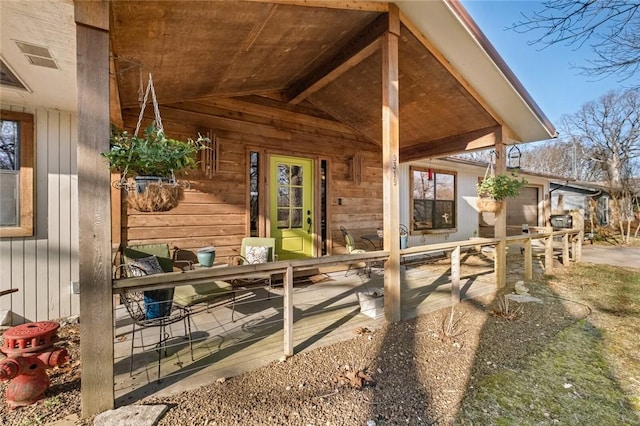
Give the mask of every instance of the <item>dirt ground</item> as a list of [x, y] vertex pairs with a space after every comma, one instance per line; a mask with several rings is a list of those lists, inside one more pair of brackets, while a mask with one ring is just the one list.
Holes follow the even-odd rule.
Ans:
[[[159, 425], [340, 425], [453, 424], [462, 396], [479, 380], [497, 370], [517, 367], [520, 361], [566, 326], [588, 314], [584, 305], [567, 303], [554, 295], [542, 279], [538, 278], [526, 284], [532, 295], [541, 299], [542, 303], [523, 303], [522, 312], [512, 317], [518, 304], [513, 303], [506, 310], [501, 295], [466, 301], [456, 306], [383, 327], [379, 330], [355, 329], [352, 340], [296, 355], [284, 362], [275, 362], [264, 368], [174, 396], [141, 401], [150, 404], [168, 404], [169, 408]], [[91, 424], [91, 419], [80, 421], [80, 364], [78, 324], [72, 321], [61, 326], [61, 344], [69, 350], [72, 361], [69, 365], [51, 370], [51, 385], [45, 399], [30, 407], [9, 412], [4, 403], [0, 409], [0, 425], [37, 425], [65, 418], [76, 424]], [[502, 293], [513, 292], [512, 283]], [[0, 392], [4, 393], [6, 383], [1, 383]]]

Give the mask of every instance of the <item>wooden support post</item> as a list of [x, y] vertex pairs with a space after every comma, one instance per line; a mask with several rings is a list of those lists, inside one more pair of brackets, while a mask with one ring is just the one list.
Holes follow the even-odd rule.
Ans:
[[78, 173], [80, 278], [80, 345], [82, 361], [81, 392], [81, 416], [85, 418], [114, 407], [114, 330], [111, 275], [111, 237], [110, 208], [111, 176], [106, 163], [99, 153], [109, 149], [110, 124], [109, 101], [109, 10], [107, 1], [75, 1], [74, 6], [76, 26], [77, 57], [78, 127]]
[[495, 274], [496, 284], [499, 289], [506, 287], [506, 240], [502, 240], [495, 245], [494, 261], [494, 268]]
[[524, 279], [525, 281], [533, 279], [533, 275], [532, 246], [532, 239], [528, 238], [524, 244]]
[[390, 322], [398, 322], [401, 318], [400, 248], [399, 224], [399, 209], [400, 203], [399, 190], [399, 90], [398, 51], [398, 40], [400, 32], [400, 20], [398, 7], [394, 4], [389, 4], [389, 28], [382, 40], [382, 119], [383, 183], [384, 243], [384, 249], [389, 252], [389, 260], [385, 263], [384, 278], [384, 305], [386, 319]]
[[551, 227], [547, 227], [545, 231], [550, 236], [546, 239], [545, 248], [545, 274], [551, 274], [553, 271], [553, 238], [552, 233], [553, 231]]
[[562, 237], [562, 262], [564, 267], [569, 266], [570, 262], [569, 249], [569, 235], [565, 233]]
[[283, 314], [284, 322], [283, 326], [284, 330], [284, 356], [292, 356], [294, 352], [293, 341], [293, 266], [288, 266], [284, 276], [283, 287], [284, 291], [283, 304]]
[[[496, 284], [498, 288], [504, 288], [506, 285], [506, 274], [507, 270], [506, 265], [506, 243], [504, 240], [495, 246], [495, 274]], [[506, 145], [508, 138], [508, 130], [504, 125], [500, 130], [500, 139], [496, 142], [495, 149], [495, 173], [498, 175], [506, 172]], [[505, 238], [507, 234], [507, 205], [508, 201], [504, 200], [503, 206], [495, 215], [494, 234], [495, 238]]]
[[581, 262], [582, 249], [582, 245], [584, 241], [584, 210], [580, 209], [576, 209], [571, 211], [573, 228], [579, 231], [577, 235], [574, 240], [575, 244], [573, 252], [573, 260], [576, 262]]
[[451, 296], [453, 304], [459, 303], [461, 299], [460, 286], [460, 280], [461, 270], [460, 265], [461, 251], [460, 246], [457, 246], [451, 254]]

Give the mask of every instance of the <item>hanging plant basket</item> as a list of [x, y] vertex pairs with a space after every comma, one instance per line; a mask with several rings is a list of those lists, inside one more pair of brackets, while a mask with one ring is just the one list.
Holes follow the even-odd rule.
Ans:
[[175, 181], [173, 182], [166, 178], [147, 176], [137, 176], [135, 179], [135, 187], [128, 190], [127, 200], [129, 207], [142, 212], [152, 212], [167, 211], [177, 206], [180, 194], [179, 190], [180, 186]]
[[480, 212], [488, 212], [497, 213], [502, 209], [503, 205], [503, 201], [499, 201], [492, 198], [483, 197], [479, 197], [477, 201], [477, 206]]
[[[100, 154], [108, 159], [111, 170], [122, 173], [120, 180], [113, 182], [113, 187], [127, 191], [128, 206], [142, 212], [157, 212], [170, 210], [177, 205], [180, 195], [180, 188], [188, 188], [188, 182], [178, 182], [173, 173], [193, 168], [197, 165], [197, 154], [200, 150], [208, 148], [209, 139], [198, 134], [198, 140], [189, 139], [185, 141], [168, 138], [165, 134], [153, 85], [151, 73], [140, 111], [135, 132], [132, 137], [125, 131], [113, 128], [110, 140], [110, 151]], [[138, 136], [149, 94], [152, 95], [155, 119], [144, 131], [144, 135]]]

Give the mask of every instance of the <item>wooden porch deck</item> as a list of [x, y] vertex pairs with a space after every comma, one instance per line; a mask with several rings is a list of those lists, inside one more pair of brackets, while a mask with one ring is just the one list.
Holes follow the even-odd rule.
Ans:
[[[225, 303], [208, 309], [199, 305], [192, 316], [192, 335], [194, 342], [194, 362], [190, 357], [188, 341], [184, 337], [183, 323], [172, 324], [168, 355], [162, 358], [160, 383], [156, 382], [157, 352], [152, 347], [145, 352], [135, 351], [133, 357], [133, 376], [129, 375], [131, 323], [124, 309], [118, 305], [114, 313], [116, 324], [114, 349], [115, 353], [115, 387], [116, 405], [130, 404], [150, 395], [167, 395], [194, 388], [264, 366], [279, 359], [283, 354], [283, 287], [272, 289], [268, 299], [266, 290], [259, 289], [239, 295], [236, 303], [235, 322], [231, 320], [231, 306]], [[294, 286], [294, 329], [293, 334], [295, 354], [352, 338], [357, 327], [380, 328], [386, 323], [384, 317], [373, 319], [361, 313], [356, 292], [383, 288], [382, 270], [374, 268], [370, 278], [358, 271], [352, 271], [346, 278], [344, 271], [322, 274], [323, 279], [314, 283], [310, 281], [296, 282]], [[428, 264], [402, 269], [402, 318], [406, 319], [452, 305], [449, 265], [443, 264]], [[496, 290], [492, 260], [487, 260], [468, 265], [463, 263], [461, 275], [461, 299], [467, 299], [492, 293]], [[158, 340], [158, 329], [147, 329], [142, 334], [146, 342], [152, 344]], [[142, 332], [136, 331], [136, 345]]]

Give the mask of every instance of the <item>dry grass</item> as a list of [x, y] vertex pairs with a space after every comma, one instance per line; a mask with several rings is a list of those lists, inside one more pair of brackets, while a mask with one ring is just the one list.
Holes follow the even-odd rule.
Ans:
[[592, 424], [617, 424], [640, 425], [640, 291], [640, 271], [599, 265], [578, 265], [560, 272], [549, 281], [549, 288], [567, 305], [585, 304], [591, 308], [590, 315], [561, 331], [535, 353], [530, 354], [518, 368], [499, 371], [482, 379], [464, 399], [457, 422], [461, 424]]

